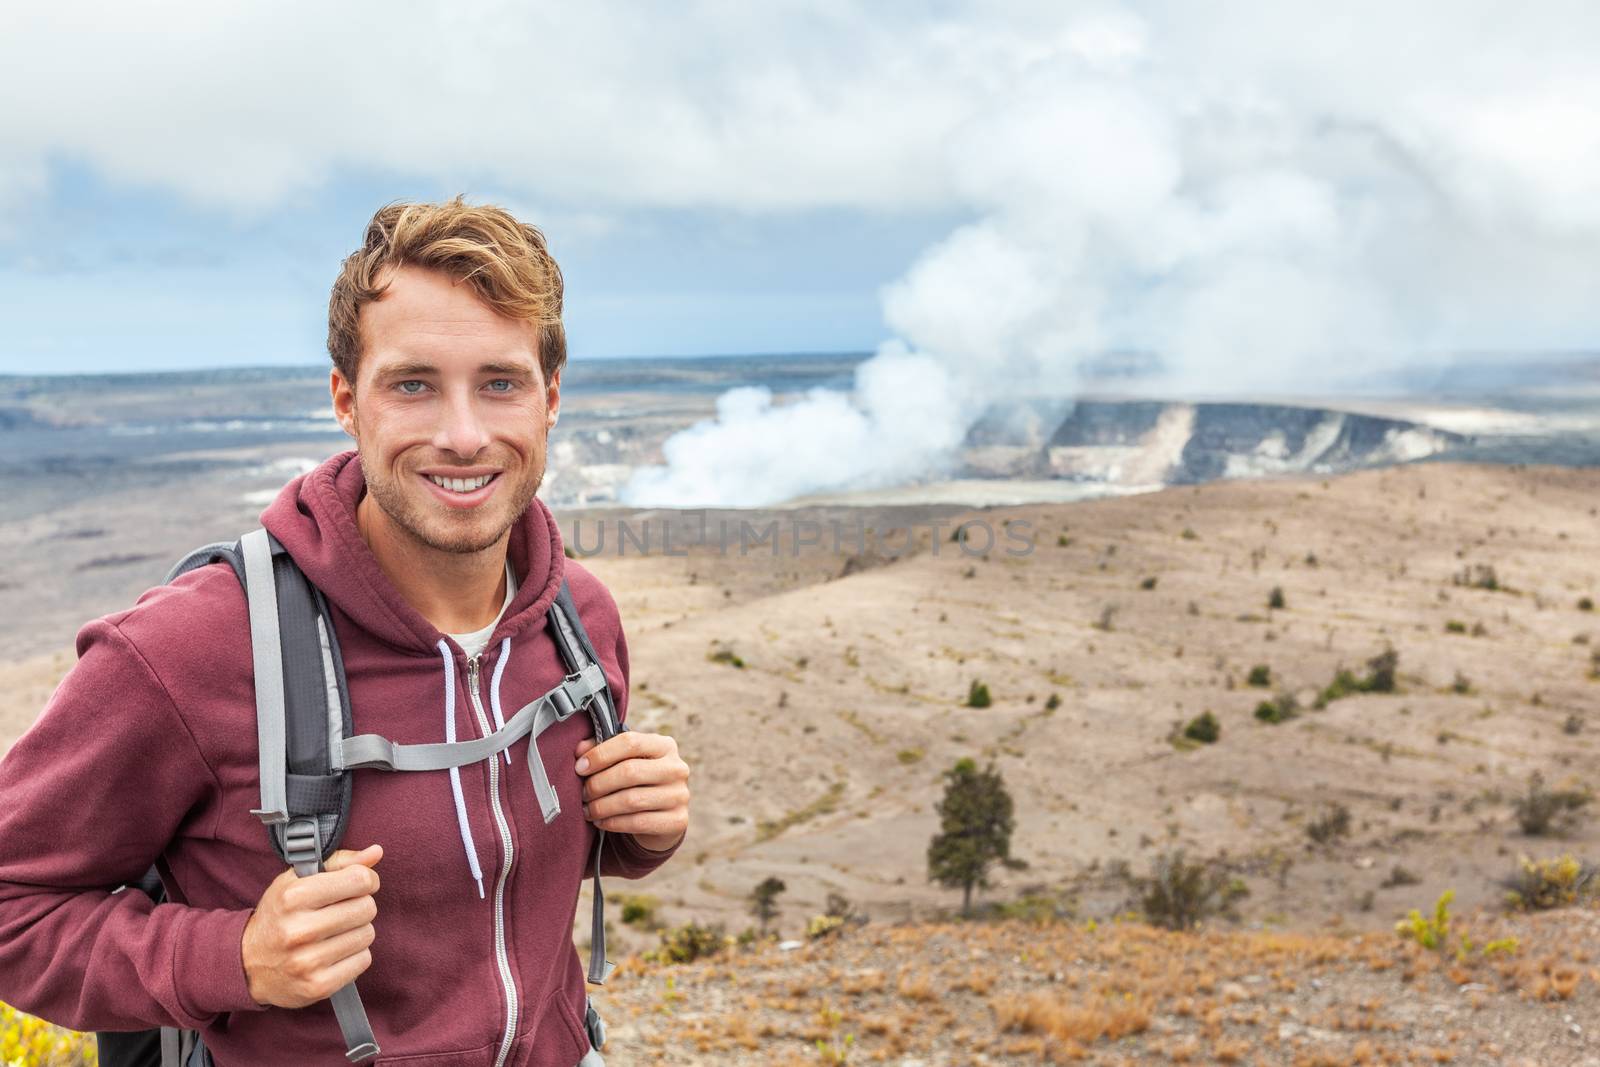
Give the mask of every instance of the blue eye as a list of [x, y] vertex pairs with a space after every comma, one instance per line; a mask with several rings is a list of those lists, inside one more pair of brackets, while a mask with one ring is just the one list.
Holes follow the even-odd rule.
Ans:
[[491, 391], [504, 393], [512, 391], [514, 384], [510, 379], [496, 379], [488, 383]]
[[397, 383], [396, 387], [403, 395], [417, 395], [426, 387], [424, 382], [417, 380], [408, 380]]

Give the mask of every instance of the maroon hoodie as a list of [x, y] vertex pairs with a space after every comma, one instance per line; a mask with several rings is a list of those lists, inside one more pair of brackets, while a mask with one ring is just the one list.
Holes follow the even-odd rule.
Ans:
[[[132, 609], [92, 622], [78, 634], [79, 659], [34, 725], [0, 762], [0, 999], [58, 1024], [81, 1029], [199, 1028], [220, 1067], [345, 1063], [342, 1035], [327, 1001], [304, 1009], [261, 1008], [249, 995], [239, 950], [245, 925], [265, 888], [285, 868], [256, 816], [259, 788], [249, 629], [243, 591], [228, 566], [218, 563], [145, 593]], [[583, 816], [574, 748], [592, 730], [587, 715], [548, 728], [537, 743], [562, 812], [544, 825], [529, 775], [524, 737], [491, 773], [488, 760], [459, 769], [460, 802], [449, 772], [356, 771], [345, 848], [383, 845], [373, 964], [357, 981], [385, 1062], [427, 1067], [506, 1064], [573, 1067], [586, 1052], [584, 971], [571, 937], [577, 895], [596, 832]], [[497, 711], [506, 718], [562, 681], [565, 669], [545, 626], [546, 611], [565, 576], [622, 716], [626, 711], [628, 658], [617, 606], [593, 574], [564, 557], [557, 523], [537, 499], [513, 529], [508, 550], [520, 584], [479, 663], [473, 664], [389, 584], [354, 523], [365, 482], [354, 452], [341, 454], [286, 486], [261, 519], [328, 599], [347, 670], [355, 729], [411, 745], [447, 740], [446, 710], [453, 707], [455, 739], [477, 738]], [[602, 868], [607, 874], [639, 878], [671, 855], [645, 849], [631, 835], [607, 834]], [[171, 903], [155, 905], [140, 892], [106, 889], [139, 878], [159, 856]], [[504, 944], [497, 947], [497, 899]]]

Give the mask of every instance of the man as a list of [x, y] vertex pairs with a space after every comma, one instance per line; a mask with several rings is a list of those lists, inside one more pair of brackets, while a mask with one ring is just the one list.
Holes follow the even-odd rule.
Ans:
[[[397, 774], [357, 770], [344, 845], [319, 873], [298, 879], [275, 854], [257, 817], [259, 783], [249, 628], [243, 591], [227, 565], [213, 564], [145, 594], [134, 608], [88, 624], [78, 637], [79, 658], [34, 726], [0, 763], [0, 999], [74, 1029], [196, 1028], [221, 1065], [345, 1063], [345, 1044], [326, 997], [355, 978], [384, 1057], [414, 1066], [599, 1063], [584, 1029], [585, 979], [571, 936], [577, 892], [601, 827], [605, 873], [637, 878], [662, 863], [680, 844], [688, 822], [688, 769], [671, 738], [632, 730], [595, 746], [584, 714], [554, 725], [535, 742], [562, 809], [548, 825], [540, 815], [522, 739], [508, 754], [449, 771]], [[561, 276], [539, 233], [496, 208], [457, 201], [438, 205], [389, 205], [373, 216], [362, 248], [346, 259], [329, 303], [332, 406], [357, 447], [287, 485], [261, 520], [328, 600], [344, 661], [356, 730], [410, 745], [476, 737], [561, 681], [565, 671], [544, 620], [565, 576], [621, 715], [626, 711], [628, 657], [616, 604], [594, 575], [564, 556], [556, 521], [538, 498], [565, 357]], [[158, 858], [172, 904], [104, 888], [134, 881]]]

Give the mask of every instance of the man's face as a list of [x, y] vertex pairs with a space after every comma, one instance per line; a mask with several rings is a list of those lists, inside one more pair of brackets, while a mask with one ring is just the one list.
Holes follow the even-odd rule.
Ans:
[[386, 525], [385, 535], [397, 535], [434, 550], [459, 554], [481, 552], [497, 544], [531, 503], [544, 474], [548, 432], [559, 410], [559, 372], [546, 384], [540, 368], [535, 326], [500, 315], [477, 298], [470, 287], [436, 271], [404, 266], [396, 271], [383, 298], [361, 308], [362, 349], [354, 387], [336, 369], [332, 376], [333, 406], [343, 428], [356, 439], [369, 496], [379, 512], [363, 519]]

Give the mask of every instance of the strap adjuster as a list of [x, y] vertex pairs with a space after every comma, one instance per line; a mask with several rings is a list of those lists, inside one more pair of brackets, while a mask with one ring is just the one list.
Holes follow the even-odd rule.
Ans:
[[283, 833], [283, 840], [286, 860], [298, 869], [302, 864], [320, 865], [322, 850], [321, 834], [317, 819], [313, 817], [300, 817], [289, 822]]
[[567, 683], [564, 681], [563, 685], [551, 691], [550, 696], [551, 703], [554, 708], [557, 721], [565, 721], [577, 711], [577, 707], [566, 687]]

